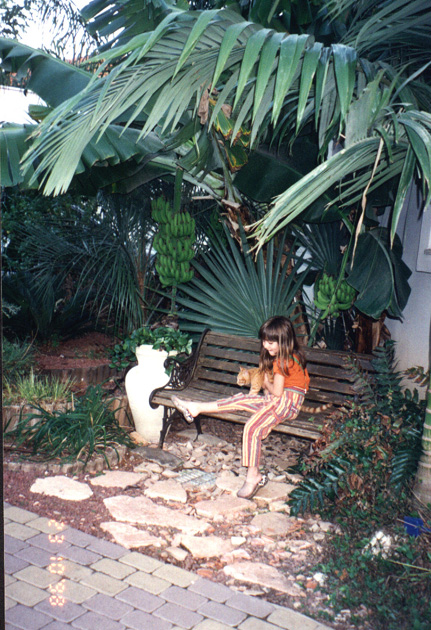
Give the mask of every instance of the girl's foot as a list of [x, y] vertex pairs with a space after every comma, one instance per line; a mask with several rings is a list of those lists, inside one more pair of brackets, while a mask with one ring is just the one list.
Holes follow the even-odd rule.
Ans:
[[237, 493], [238, 498], [252, 499], [255, 495], [259, 489], [265, 486], [268, 480], [266, 474], [262, 474], [264, 475], [260, 475], [256, 479], [250, 480], [246, 480], [244, 484], [241, 488]]
[[171, 397], [172, 402], [177, 410], [182, 414], [188, 423], [192, 423], [197, 415], [200, 412], [196, 410], [197, 405], [191, 401], [185, 401], [181, 399], [176, 396]]

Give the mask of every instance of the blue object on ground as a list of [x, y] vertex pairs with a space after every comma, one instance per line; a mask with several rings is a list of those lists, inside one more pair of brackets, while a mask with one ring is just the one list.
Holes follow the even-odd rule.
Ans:
[[422, 532], [431, 532], [431, 528], [424, 527], [424, 523], [422, 519], [417, 517], [413, 517], [405, 516], [404, 519], [404, 526], [406, 533], [414, 537], [418, 537]]

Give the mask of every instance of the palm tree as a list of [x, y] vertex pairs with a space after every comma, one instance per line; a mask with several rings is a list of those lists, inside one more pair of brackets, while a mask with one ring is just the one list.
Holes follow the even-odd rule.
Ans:
[[[398, 183], [393, 206], [392, 235], [409, 185], [419, 173], [428, 200], [431, 177], [431, 126], [430, 89], [426, 82], [430, 51], [431, 13], [427, 0], [396, 0], [390, 3], [374, 0], [365, 2], [322, 0], [321, 10], [327, 12], [334, 26], [330, 47], [316, 41], [309, 34], [287, 34], [278, 16], [254, 11], [258, 3], [247, 3], [248, 19], [229, 8], [187, 12], [166, 6], [155, 29], [130, 36], [128, 30], [116, 38], [115, 45], [94, 60], [103, 63], [86, 87], [70, 99], [60, 104], [41, 124], [26, 160], [27, 168], [40, 159], [36, 174], [42, 178], [45, 192], [56, 194], [68, 188], [86, 145], [115, 123], [140, 129], [140, 139], [156, 133], [182, 145], [192, 139], [197, 145], [195, 160], [177, 160], [188, 173], [208, 172], [208, 166], [224, 172], [227, 202], [238, 200], [234, 176], [226, 166], [230, 152], [241, 143], [254, 151], [264, 143], [290, 144], [301, 134], [313, 135], [319, 148], [319, 163], [278, 197], [255, 229], [260, 244], [302, 213], [314, 201], [337, 185], [337, 201], [342, 207], [365, 206], [367, 194], [397, 177]], [[94, 18], [113, 25], [119, 19], [105, 10]], [[220, 145], [224, 124], [229, 140]]]

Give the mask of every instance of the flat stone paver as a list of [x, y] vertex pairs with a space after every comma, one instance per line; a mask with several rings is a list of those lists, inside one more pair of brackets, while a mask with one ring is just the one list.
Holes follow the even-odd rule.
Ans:
[[[182, 463], [181, 459], [165, 450], [157, 448], [146, 446], [142, 446], [135, 449], [134, 450], [135, 453], [141, 455], [144, 459], [162, 464], [164, 466], [173, 467], [171, 468], [178, 467]], [[146, 465], [144, 461], [144, 466]], [[144, 471], [146, 469], [143, 467]]]
[[285, 578], [283, 574], [274, 567], [261, 563], [248, 561], [244, 561], [225, 566], [223, 570], [225, 574], [239, 580], [273, 589], [290, 594], [294, 587], [292, 582]]
[[292, 520], [287, 516], [278, 512], [270, 512], [266, 513], [258, 514], [251, 521], [250, 525], [256, 528], [265, 535], [280, 538], [286, 537], [292, 527]]
[[152, 546], [153, 547], [162, 547], [166, 545], [167, 541], [159, 537], [157, 537], [149, 533], [145, 530], [141, 530], [133, 526], [126, 523], [120, 523], [116, 521], [112, 521], [110, 522], [105, 522], [100, 524], [101, 529], [111, 534], [118, 543], [129, 549]]
[[205, 532], [210, 526], [206, 522], [185, 514], [176, 509], [172, 509], [155, 503], [146, 497], [131, 497], [124, 495], [111, 497], [104, 500], [105, 505], [115, 520], [130, 523], [152, 526], [172, 527], [188, 533], [196, 534]]
[[140, 473], [120, 471], [109, 471], [101, 475], [89, 479], [91, 485], [95, 486], [125, 488], [129, 486], [133, 486], [144, 480], [146, 476]]
[[294, 485], [281, 482], [269, 481], [264, 487], [260, 489], [255, 498], [258, 501], [262, 501], [267, 503], [276, 501], [283, 500], [287, 501], [289, 495], [295, 487]]
[[178, 502], [184, 504], [187, 502], [187, 493], [181, 484], [173, 479], [158, 481], [145, 490], [145, 495], [151, 498], [160, 498], [166, 501]]
[[227, 553], [231, 552], [234, 548], [230, 540], [213, 535], [203, 536], [181, 535], [179, 540], [182, 546], [189, 550], [193, 557], [198, 558], [204, 558], [219, 557]]
[[93, 493], [88, 484], [82, 483], [61, 475], [62, 476], [46, 477], [37, 479], [31, 487], [30, 490], [31, 492], [43, 494], [60, 498], [64, 500], [75, 501], [81, 501], [92, 496]]
[[234, 496], [226, 495], [228, 496], [223, 496], [213, 501], [207, 500], [196, 503], [195, 508], [198, 515], [214, 521], [232, 520], [239, 516], [242, 513], [255, 509], [255, 505], [252, 501]]
[[[130, 551], [118, 544], [102, 540], [69, 527], [62, 527], [27, 511], [8, 507], [9, 533], [5, 537], [6, 564], [5, 589], [5, 630], [148, 630], [264, 630], [330, 630], [328, 627], [298, 612], [234, 590], [223, 584], [212, 582], [180, 567], [166, 563], [136, 551]], [[235, 562], [226, 568], [229, 575], [251, 583], [266, 584], [269, 588], [294, 589], [294, 585], [273, 567], [251, 562]], [[217, 536], [207, 536], [211, 554], [217, 547]], [[178, 536], [190, 541], [200, 537], [189, 532]], [[29, 531], [36, 534], [22, 540]]]

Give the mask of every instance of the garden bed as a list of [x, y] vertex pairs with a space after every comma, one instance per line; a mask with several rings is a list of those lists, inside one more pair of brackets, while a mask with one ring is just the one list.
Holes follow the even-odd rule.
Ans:
[[109, 350], [118, 342], [117, 338], [98, 332], [89, 332], [75, 338], [55, 343], [46, 344], [40, 347], [36, 355], [36, 365], [41, 372], [58, 378], [64, 381], [69, 378], [74, 380], [78, 388], [91, 384], [101, 383], [111, 378], [120, 376], [117, 370], [109, 367], [111, 360], [108, 354]]

